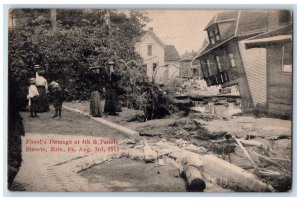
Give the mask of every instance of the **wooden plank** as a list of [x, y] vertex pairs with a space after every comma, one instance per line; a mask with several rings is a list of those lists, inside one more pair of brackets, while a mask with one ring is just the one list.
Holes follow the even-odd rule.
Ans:
[[259, 168], [257, 165], [250, 156], [246, 149], [244, 148], [240, 141], [240, 140], [235, 137], [234, 138], [235, 140], [242, 150], [247, 158], [248, 158], [251, 163], [256, 170], [260, 169]]

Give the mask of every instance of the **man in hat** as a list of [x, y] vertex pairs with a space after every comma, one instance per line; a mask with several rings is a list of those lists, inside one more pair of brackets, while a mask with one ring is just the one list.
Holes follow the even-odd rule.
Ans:
[[109, 70], [109, 74], [105, 89], [106, 91], [105, 101], [104, 112], [106, 112], [110, 115], [117, 115], [116, 111], [117, 112], [121, 112], [119, 111], [122, 109], [118, 108], [119, 104], [119, 100], [118, 97], [120, 94], [119, 87], [117, 83], [121, 78], [121, 76], [114, 72], [114, 64], [116, 64], [112, 61], [110, 61], [109, 63], [108, 61]]
[[30, 86], [29, 86], [27, 98], [29, 99], [29, 101], [31, 116], [32, 118], [37, 117], [37, 105], [39, 94], [37, 88], [35, 84], [36, 83], [36, 79], [34, 78], [30, 78]]
[[60, 87], [59, 83], [52, 81], [50, 84], [51, 93], [53, 97], [53, 102], [55, 110], [55, 115], [51, 118], [61, 117], [62, 105], [65, 98], [64, 94], [64, 90]]

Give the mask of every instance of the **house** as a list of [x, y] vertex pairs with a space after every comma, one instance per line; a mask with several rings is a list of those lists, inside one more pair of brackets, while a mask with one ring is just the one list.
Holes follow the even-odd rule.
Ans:
[[135, 50], [143, 59], [143, 64], [146, 69], [148, 80], [161, 84], [165, 84], [167, 82], [171, 79], [179, 76], [180, 57], [174, 45], [167, 45], [162, 42], [156, 35], [153, 31], [153, 29], [151, 26], [148, 31], [139, 38], [135, 44]]
[[189, 78], [193, 77], [192, 64], [193, 59], [194, 59], [197, 54], [194, 50], [191, 52], [186, 51], [182, 56], [181, 54], [181, 58], [179, 72], [179, 77], [184, 78]]
[[202, 51], [204, 49], [209, 45], [209, 43], [207, 39], [205, 39], [202, 44], [201, 48], [200, 49], [194, 58], [193, 57], [191, 69], [192, 69], [192, 77], [195, 79], [202, 79], [204, 78], [203, 75], [201, 66], [200, 61], [201, 60], [197, 59], [199, 55]]
[[292, 67], [293, 69], [292, 60], [292, 25], [288, 25], [281, 28], [259, 35], [249, 39], [245, 43], [246, 49], [262, 48], [266, 50], [267, 68], [267, 109], [270, 116], [275, 116], [288, 118], [290, 119], [292, 115]]
[[242, 109], [252, 108], [256, 105], [261, 104], [265, 104], [267, 100], [267, 95], [266, 50], [261, 48], [246, 49], [244, 44], [246, 39], [265, 33], [272, 27], [276, 27], [281, 26], [286, 23], [284, 20], [279, 24], [280, 18], [284, 18], [287, 12], [280, 10], [235, 10], [231, 11], [227, 11], [216, 14], [207, 25], [204, 30], [207, 31], [209, 42], [199, 53], [194, 61], [199, 63], [204, 79], [208, 86], [212, 86], [221, 85], [225, 91], [229, 91], [233, 88], [238, 90], [242, 100]]

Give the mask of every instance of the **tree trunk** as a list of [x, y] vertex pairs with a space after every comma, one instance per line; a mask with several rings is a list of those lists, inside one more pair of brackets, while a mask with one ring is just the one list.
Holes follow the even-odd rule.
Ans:
[[187, 180], [188, 184], [188, 190], [192, 192], [203, 192], [206, 187], [206, 183], [205, 182], [202, 178], [202, 176], [199, 170], [194, 166], [192, 164], [191, 158], [187, 157], [186, 157], [181, 160], [182, 167], [183, 169], [183, 173]]
[[254, 174], [250, 173], [239, 167], [221, 159], [213, 155], [205, 155], [203, 158], [202, 168], [204, 177], [213, 178], [221, 184], [226, 184], [226, 186], [232, 189], [241, 191], [262, 192], [266, 191], [270, 191], [274, 192], [275, 191], [272, 186], [269, 185], [260, 180]]

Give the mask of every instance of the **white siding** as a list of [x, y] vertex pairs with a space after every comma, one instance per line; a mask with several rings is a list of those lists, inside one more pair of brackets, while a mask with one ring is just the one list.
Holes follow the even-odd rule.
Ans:
[[[148, 76], [150, 80], [151, 79], [153, 75], [153, 63], [157, 63], [157, 68], [159, 68], [159, 66], [164, 65], [164, 50], [163, 46], [154, 39], [151, 35], [147, 33], [142, 39], [141, 42], [137, 43], [135, 46], [135, 48], [136, 52], [140, 54], [140, 55], [144, 60], [144, 64], [148, 65], [147, 66], [147, 78]], [[148, 45], [152, 45], [152, 55], [150, 56], [148, 56], [147, 51]]]
[[173, 79], [177, 77], [179, 77], [179, 62], [177, 62], [164, 66], [160, 66], [157, 71], [157, 75], [155, 77], [155, 81], [160, 84], [166, 84], [172, 80]]
[[245, 45], [243, 40], [239, 42], [239, 47], [242, 60], [246, 74], [247, 79], [250, 90], [251, 95], [253, 100], [254, 106], [258, 103], [266, 103], [266, 99], [267, 91], [266, 93], [267, 84], [266, 63], [266, 49], [262, 48], [259, 48], [245, 49]]

